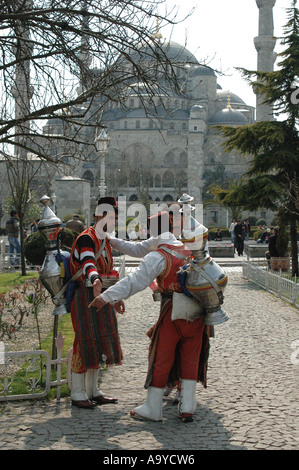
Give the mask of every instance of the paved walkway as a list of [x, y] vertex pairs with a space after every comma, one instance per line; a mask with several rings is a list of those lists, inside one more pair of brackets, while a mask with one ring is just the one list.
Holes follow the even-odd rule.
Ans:
[[143, 385], [146, 373], [148, 340], [145, 333], [156, 321], [158, 314], [158, 304], [153, 302], [149, 289], [126, 301], [126, 313], [119, 317], [119, 327], [125, 359], [124, 365], [104, 372], [102, 376], [102, 391], [119, 398], [118, 405], [108, 405], [89, 410], [84, 410], [71, 407], [69, 399], [50, 402], [31, 402], [8, 403], [0, 406], [0, 448], [12, 450], [36, 450], [41, 449], [64, 450], [81, 450], [85, 449], [110, 451], [123, 450], [171, 451], [175, 455], [184, 450], [193, 453], [197, 450], [263, 450], [299, 450], [299, 424], [298, 401], [299, 379], [299, 350], [297, 355], [292, 346], [293, 341], [299, 340], [299, 313], [293, 307], [242, 279], [241, 268], [228, 268], [229, 282], [225, 294], [225, 308], [230, 317], [229, 321], [215, 328], [215, 337], [211, 342], [207, 390], [198, 383], [197, 392], [198, 408], [193, 422], [185, 425], [177, 418], [177, 407], [172, 404], [171, 399], [165, 400], [163, 411], [164, 417], [162, 423], [134, 421], [130, 416], [130, 410], [143, 402], [146, 395]]

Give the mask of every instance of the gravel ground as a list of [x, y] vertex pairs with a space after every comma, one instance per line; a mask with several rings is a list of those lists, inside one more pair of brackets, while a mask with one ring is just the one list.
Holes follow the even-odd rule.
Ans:
[[[208, 375], [208, 386], [205, 390], [199, 383], [197, 389], [197, 409], [193, 423], [184, 424], [178, 419], [176, 406], [173, 406], [171, 397], [164, 400], [163, 421], [159, 423], [135, 421], [130, 416], [130, 410], [144, 401], [147, 392], [143, 388], [147, 366], [148, 339], [145, 333], [156, 322], [159, 306], [154, 302], [148, 289], [126, 301], [126, 313], [119, 317], [119, 330], [125, 359], [123, 366], [111, 368], [101, 374], [101, 389], [107, 394], [118, 397], [118, 404], [84, 410], [72, 407], [68, 397], [59, 401], [11, 402], [0, 405], [1, 426], [0, 439], [2, 450], [102, 450], [112, 456], [114, 452], [121, 450], [134, 452], [141, 450], [168, 452], [178, 454], [183, 450], [194, 455], [199, 450], [299, 450], [299, 415], [298, 410], [299, 364], [292, 359], [292, 343], [299, 338], [299, 313], [295, 308], [245, 280], [240, 272], [231, 272], [226, 290], [224, 306], [230, 317], [229, 321], [215, 328], [215, 337], [211, 341], [211, 346]], [[101, 453], [98, 462], [103, 463]]]

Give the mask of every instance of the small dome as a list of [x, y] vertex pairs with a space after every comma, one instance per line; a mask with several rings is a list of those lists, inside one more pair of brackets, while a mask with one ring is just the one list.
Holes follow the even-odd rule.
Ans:
[[237, 110], [229, 108], [225, 108], [217, 112], [213, 115], [209, 121], [212, 125], [218, 124], [223, 125], [242, 125], [247, 124], [247, 120], [245, 116], [240, 112]]
[[226, 104], [228, 100], [229, 97], [230, 99], [230, 103], [233, 104], [241, 104], [245, 105], [246, 103], [237, 95], [227, 90], [218, 89], [217, 92], [217, 97], [216, 99], [220, 101], [224, 101]]

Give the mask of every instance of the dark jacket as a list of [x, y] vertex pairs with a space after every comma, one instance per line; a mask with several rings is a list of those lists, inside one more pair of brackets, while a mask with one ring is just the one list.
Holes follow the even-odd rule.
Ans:
[[[236, 224], [234, 228], [234, 232], [236, 239], [241, 238], [243, 241], [245, 237], [245, 234], [244, 227], [240, 224]], [[238, 236], [241, 235], [241, 237]]]
[[279, 255], [276, 247], [277, 235], [276, 233], [275, 235], [271, 235], [269, 239], [269, 253], [270, 257], [279, 257]]
[[12, 217], [6, 221], [6, 234], [9, 236], [18, 237], [19, 235], [19, 223], [17, 218], [16, 217]]

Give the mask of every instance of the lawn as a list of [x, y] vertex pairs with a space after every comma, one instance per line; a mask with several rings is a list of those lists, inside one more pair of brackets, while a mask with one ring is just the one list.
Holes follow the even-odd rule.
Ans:
[[[0, 273], [0, 293], [6, 293], [21, 285], [28, 280], [38, 278], [38, 272], [31, 272], [26, 276], [22, 276], [21, 273], [15, 272], [10, 273]], [[65, 340], [62, 353], [62, 357], [66, 357], [67, 353], [73, 344], [74, 334], [70, 314], [67, 314], [59, 316], [58, 327], [58, 332], [61, 332]], [[26, 367], [25, 365], [14, 375], [13, 388], [13, 394], [18, 394], [25, 393], [24, 388], [26, 385], [25, 381], [26, 375]], [[51, 357], [52, 355], [53, 329], [42, 342], [41, 349], [47, 351]], [[61, 391], [62, 395], [68, 395], [68, 391], [66, 386], [63, 386]], [[62, 375], [64, 379], [66, 376], [66, 367], [62, 366]], [[51, 389], [50, 396], [49, 398], [53, 398], [53, 394], [55, 397], [55, 389]], [[53, 380], [55, 380], [56, 371], [53, 369], [51, 375]], [[35, 374], [37, 379], [39, 374], [37, 370]], [[0, 377], [0, 383], [1, 381], [1, 375]], [[53, 325], [54, 327], [54, 320]]]
[[36, 272], [31, 272], [26, 275], [27, 276], [22, 276], [21, 272], [10, 272], [8, 273], [0, 273], [0, 293], [4, 293], [8, 292], [21, 285], [28, 280], [38, 278], [38, 273]]

